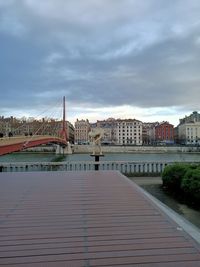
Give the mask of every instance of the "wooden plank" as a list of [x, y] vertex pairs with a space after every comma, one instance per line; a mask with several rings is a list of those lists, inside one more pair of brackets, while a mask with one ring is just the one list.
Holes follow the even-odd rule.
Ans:
[[138, 191], [136, 186], [131, 186], [123, 176], [116, 172], [109, 171], [99, 172], [86, 172], [10, 173], [0, 174], [0, 266], [88, 266], [142, 266], [146, 267], [151, 266], [200, 266], [200, 247], [183, 231], [152, 203]]

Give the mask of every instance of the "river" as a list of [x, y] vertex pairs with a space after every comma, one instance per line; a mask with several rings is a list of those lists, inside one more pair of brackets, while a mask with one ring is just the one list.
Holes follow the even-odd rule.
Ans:
[[[182, 162], [187, 161], [200, 162], [200, 153], [112, 153], [108, 153], [104, 155], [104, 157], [100, 160], [107, 161], [162, 161]], [[26, 152], [22, 153], [14, 153], [3, 156], [0, 156], [0, 162], [46, 162], [57, 161], [57, 159], [61, 156], [57, 156], [53, 153], [35, 153]], [[91, 161], [95, 160], [89, 155], [91, 154], [74, 154], [70, 155], [67, 155], [62, 158], [62, 161]]]

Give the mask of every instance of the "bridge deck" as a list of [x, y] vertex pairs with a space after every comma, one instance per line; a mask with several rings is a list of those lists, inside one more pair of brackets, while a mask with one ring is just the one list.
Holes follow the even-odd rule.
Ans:
[[0, 141], [0, 155], [4, 155], [10, 153], [20, 151], [24, 149], [41, 145], [51, 143], [56, 143], [60, 144], [67, 145], [67, 142], [64, 140], [58, 137], [54, 136], [48, 136], [36, 135], [34, 136], [27, 136], [25, 137], [21, 136], [17, 136], [9, 138], [1, 138]]
[[36, 135], [34, 136], [15, 136], [8, 138], [10, 137], [2, 138], [0, 140], [0, 147], [8, 145], [11, 145], [21, 143], [33, 141], [38, 140], [38, 139], [41, 140], [49, 138], [52, 138], [52, 136], [46, 135], [48, 136]]
[[109, 171], [92, 172], [64, 172], [20, 173], [0, 173], [0, 266], [76, 266], [118, 266], [138, 266], [142, 267], [155, 266], [200, 266], [200, 252], [199, 247], [192, 239], [164, 214], [148, 199], [140, 192], [135, 184], [131, 184], [121, 173]]

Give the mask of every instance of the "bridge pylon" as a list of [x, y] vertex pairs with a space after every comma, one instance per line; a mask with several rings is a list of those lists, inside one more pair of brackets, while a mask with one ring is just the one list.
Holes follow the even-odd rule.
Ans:
[[68, 141], [68, 136], [66, 124], [66, 116], [65, 101], [65, 95], [63, 98], [63, 115], [62, 124], [62, 128], [60, 132], [60, 137], [66, 141]]
[[63, 147], [64, 146], [57, 145], [56, 150], [56, 154], [72, 154], [72, 151], [71, 146], [68, 140], [68, 135], [66, 121], [66, 115], [65, 100], [65, 96], [63, 96], [63, 113], [62, 128], [60, 132], [60, 137], [63, 139], [67, 142], [67, 146]]
[[71, 146], [69, 142], [67, 142], [67, 146], [64, 147], [60, 145], [56, 145], [56, 155], [67, 155], [72, 154], [72, 151]]

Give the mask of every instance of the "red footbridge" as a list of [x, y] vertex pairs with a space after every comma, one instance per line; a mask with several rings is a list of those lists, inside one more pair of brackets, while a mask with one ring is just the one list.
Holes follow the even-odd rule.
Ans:
[[0, 139], [0, 156], [14, 152], [18, 152], [28, 148], [35, 147], [42, 145], [49, 144], [57, 144], [63, 147], [67, 147], [67, 131], [65, 115], [65, 97], [63, 97], [63, 111], [62, 128], [60, 132], [58, 133], [59, 137], [57, 136], [42, 135], [24, 136], [15, 136], [3, 138]]
[[14, 152], [18, 152], [28, 148], [35, 147], [42, 145], [49, 144], [57, 144], [62, 146], [66, 146], [67, 145], [67, 141], [64, 139], [54, 136], [45, 136], [35, 135], [37, 136], [32, 136], [28, 137], [24, 136], [19, 136], [15, 137], [5, 138], [0, 139], [0, 156]]

